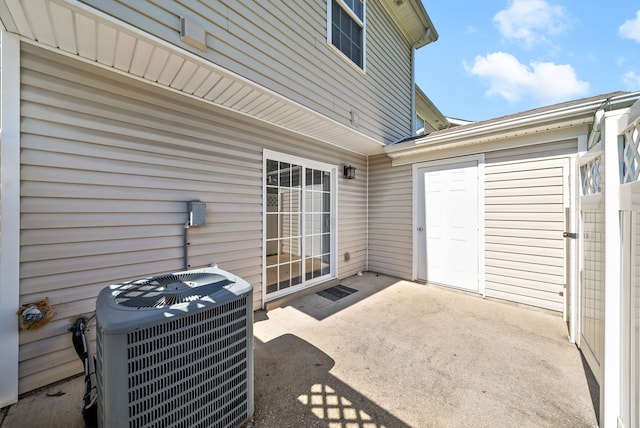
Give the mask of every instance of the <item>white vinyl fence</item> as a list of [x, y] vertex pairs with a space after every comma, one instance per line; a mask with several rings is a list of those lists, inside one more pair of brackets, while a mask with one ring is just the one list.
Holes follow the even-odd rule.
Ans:
[[640, 360], [640, 111], [632, 109], [626, 121], [627, 125], [620, 138], [619, 153], [620, 174], [621, 180], [619, 192], [622, 247], [621, 279], [622, 291], [622, 330], [621, 355], [622, 359], [621, 376], [621, 398], [620, 421], [624, 427], [635, 427], [640, 426]]
[[639, 403], [640, 395], [640, 137], [640, 102], [630, 108], [606, 112], [606, 107], [597, 114], [589, 145], [589, 151], [579, 158], [581, 184], [579, 245], [580, 249], [579, 322], [578, 344], [600, 387], [600, 427], [640, 427]]

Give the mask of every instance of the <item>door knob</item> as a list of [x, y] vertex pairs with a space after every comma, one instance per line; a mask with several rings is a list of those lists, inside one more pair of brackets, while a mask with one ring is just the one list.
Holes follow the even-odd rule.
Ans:
[[423, 232], [424, 230], [424, 228], [423, 227], [419, 227], [416, 229], [420, 232]]

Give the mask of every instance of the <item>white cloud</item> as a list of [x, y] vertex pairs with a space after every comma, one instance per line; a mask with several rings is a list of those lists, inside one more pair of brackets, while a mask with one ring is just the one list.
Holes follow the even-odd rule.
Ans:
[[567, 64], [557, 64], [549, 62], [533, 62], [528, 66], [520, 62], [517, 58], [510, 54], [502, 52], [497, 52], [482, 56], [475, 56], [473, 66], [464, 65], [466, 69], [473, 75], [486, 79], [490, 86], [486, 93], [491, 96], [498, 95], [509, 101], [517, 101], [525, 97], [531, 97], [545, 103], [552, 103], [562, 101], [587, 94], [589, 88], [589, 84], [578, 79], [572, 66]]
[[640, 9], [636, 14], [636, 18], [627, 20], [620, 26], [618, 30], [621, 37], [633, 40], [640, 43]]
[[557, 34], [565, 30], [567, 27], [564, 8], [560, 6], [550, 4], [545, 0], [513, 0], [509, 7], [500, 11], [495, 15], [493, 20], [497, 24], [499, 32], [507, 39], [513, 39], [523, 43], [527, 47], [531, 47], [538, 44], [544, 44], [549, 43], [547, 36]]
[[623, 75], [623, 81], [628, 91], [640, 91], [640, 75], [635, 73], [636, 72], [630, 71], [632, 72], [628, 72]]

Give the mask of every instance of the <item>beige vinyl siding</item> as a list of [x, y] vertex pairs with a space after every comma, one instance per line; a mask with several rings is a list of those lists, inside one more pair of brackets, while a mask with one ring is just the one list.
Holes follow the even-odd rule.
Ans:
[[[352, 180], [345, 179], [340, 175], [342, 168], [338, 172], [338, 214], [339, 219], [337, 241], [337, 256], [339, 276], [343, 278], [365, 270], [367, 253], [367, 200], [366, 191], [367, 177], [366, 158], [350, 163], [357, 168], [356, 173], [356, 179]], [[345, 255], [348, 251], [350, 255], [350, 261], [345, 261]]]
[[[568, 140], [485, 153], [485, 202], [484, 206], [485, 224], [485, 283], [487, 296], [562, 312], [564, 281], [564, 208], [565, 193], [563, 167], [568, 165], [568, 155], [577, 152], [577, 139]], [[391, 167], [391, 160], [382, 155], [369, 158], [370, 175], [369, 188], [369, 270], [385, 273], [407, 279], [412, 279], [412, 165]]]
[[20, 281], [21, 304], [48, 296], [58, 315], [44, 328], [20, 333], [20, 394], [82, 371], [67, 329], [77, 316], [93, 312], [98, 291], [112, 283], [182, 269], [182, 228], [187, 219], [187, 200], [200, 200], [206, 203], [207, 226], [189, 228], [189, 263], [193, 268], [215, 263], [254, 284], [254, 308], [262, 306], [262, 176], [263, 148], [336, 165], [351, 164], [358, 168], [358, 180], [338, 180], [338, 253], [351, 252], [349, 263], [338, 257], [340, 277], [354, 273], [365, 268], [366, 240], [366, 159], [334, 147], [241, 117], [202, 102], [23, 43], [22, 60], [21, 250]]
[[412, 180], [412, 169], [411, 165], [392, 167], [391, 160], [385, 155], [369, 157], [370, 176], [369, 181], [369, 270], [407, 279], [412, 279]]
[[569, 166], [567, 157], [548, 157], [565, 153], [575, 152], [577, 144], [576, 140], [486, 154], [485, 177], [485, 278], [486, 296], [493, 297], [558, 311], [563, 311], [563, 293], [565, 285], [565, 244], [563, 236], [565, 216], [565, 167]]
[[[411, 47], [379, 0], [367, 0], [366, 59], [366, 73], [362, 72], [327, 42], [327, 0], [296, 2], [257, 2], [250, 0], [227, 2], [191, 2], [187, 5], [182, 2], [141, 0], [128, 3], [100, 0], [83, 1], [104, 12], [219, 65], [350, 127], [351, 109], [358, 111], [359, 123], [358, 130], [380, 141], [390, 142], [411, 135]], [[180, 41], [180, 19], [183, 15], [202, 25], [207, 33], [207, 51], [203, 52]]]

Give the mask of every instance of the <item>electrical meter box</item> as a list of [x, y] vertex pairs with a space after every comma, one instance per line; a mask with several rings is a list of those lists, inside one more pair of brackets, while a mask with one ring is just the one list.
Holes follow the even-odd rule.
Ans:
[[198, 226], [204, 226], [206, 223], [206, 205], [204, 202], [196, 201], [188, 201], [189, 221], [189, 227]]

